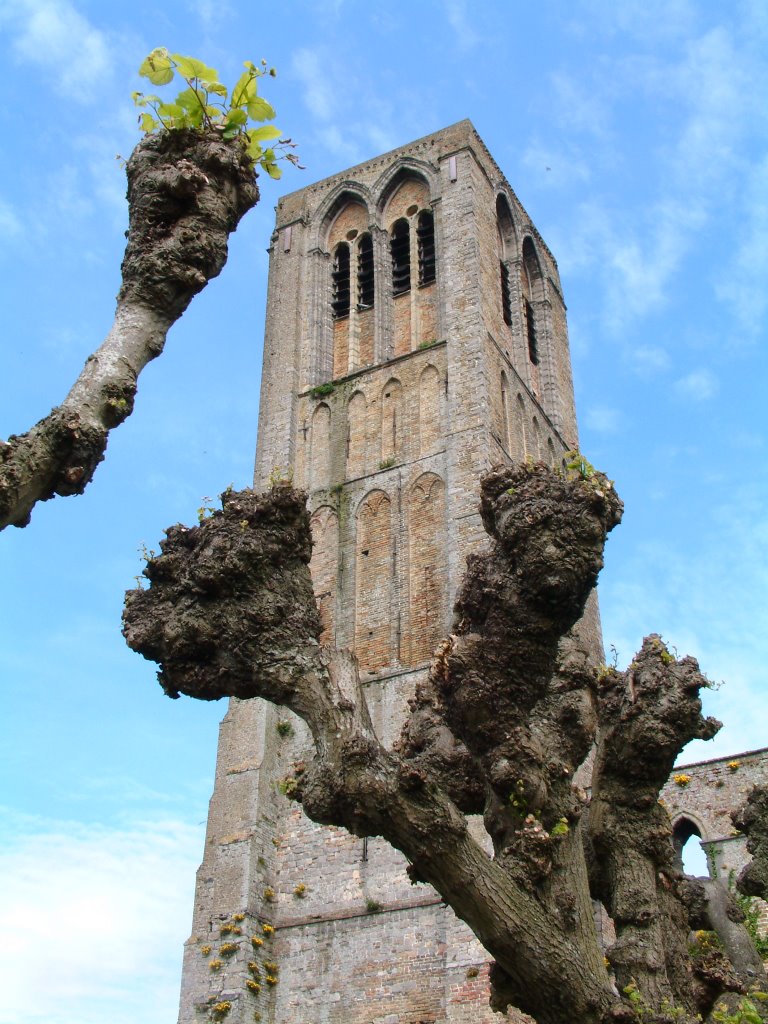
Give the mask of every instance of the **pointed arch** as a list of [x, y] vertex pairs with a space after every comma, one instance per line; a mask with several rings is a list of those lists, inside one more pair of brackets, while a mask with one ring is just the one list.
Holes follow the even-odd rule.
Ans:
[[388, 665], [391, 660], [391, 636], [393, 577], [392, 518], [391, 503], [387, 494], [379, 489], [368, 493], [361, 502], [357, 513], [355, 559], [355, 651], [362, 669], [372, 671]]
[[430, 658], [443, 633], [447, 582], [445, 503], [445, 484], [438, 475], [430, 472], [421, 475], [413, 484], [408, 494], [409, 556], [409, 644], [408, 659], [412, 666]]
[[535, 461], [542, 461], [541, 432], [539, 422], [536, 416], [533, 416], [532, 421], [532, 450], [530, 453]]
[[[433, 169], [426, 164], [416, 161], [406, 160], [399, 161], [397, 168], [388, 170], [379, 180], [374, 188], [374, 193], [378, 196], [377, 205], [379, 210], [386, 213], [385, 220], [398, 215], [393, 208], [402, 206], [403, 212], [407, 206], [418, 200], [418, 205], [422, 207], [429, 204], [435, 185]], [[409, 190], [403, 191], [403, 185], [410, 185]]]
[[693, 873], [685, 869], [685, 861], [691, 859], [701, 860], [701, 856], [686, 857], [685, 850], [688, 845], [698, 839], [705, 852], [707, 873], [711, 873], [711, 867], [709, 857], [704, 846], [705, 838], [702, 828], [701, 823], [696, 820], [694, 815], [686, 812], [678, 817], [673, 823], [672, 830], [672, 840], [678, 867], [682, 871], [686, 873]]
[[507, 452], [511, 451], [510, 408], [509, 383], [506, 372], [502, 370], [500, 376], [500, 401], [498, 431], [503, 445]]
[[320, 644], [331, 644], [335, 643], [335, 615], [339, 546], [338, 515], [332, 507], [324, 505], [315, 510], [310, 517], [310, 525], [313, 543], [312, 554], [309, 567], [319, 611], [321, 626]]
[[353, 479], [365, 475], [367, 463], [367, 404], [364, 394], [358, 390], [350, 397], [347, 408], [346, 479]]
[[330, 482], [330, 432], [331, 414], [329, 406], [324, 403], [320, 403], [313, 412], [311, 423], [310, 448], [310, 489], [315, 490], [328, 487]]
[[507, 326], [512, 326], [512, 295], [511, 272], [510, 268], [517, 255], [517, 239], [514, 222], [509, 204], [506, 197], [501, 192], [496, 199], [497, 235], [500, 292], [502, 319]]
[[557, 464], [557, 458], [553, 441], [551, 437], [547, 437], [547, 462], [552, 468], [556, 468]]
[[[324, 200], [320, 205], [313, 220], [317, 230], [311, 240], [311, 244], [316, 245], [327, 252], [331, 250], [334, 244], [346, 236], [346, 232], [355, 228], [362, 232], [370, 223], [370, 211], [372, 207], [370, 191], [366, 186], [356, 182], [347, 181], [339, 184]], [[360, 217], [360, 223], [353, 225], [347, 225], [339, 218], [342, 212], [358, 206], [365, 211], [364, 217]]]
[[537, 395], [539, 391], [539, 371], [541, 340], [541, 327], [537, 312], [537, 304], [544, 299], [544, 280], [538, 255], [531, 237], [527, 235], [523, 241], [521, 273], [522, 310], [524, 321], [524, 331], [531, 377], [532, 388]]
[[442, 433], [441, 429], [443, 394], [439, 372], [433, 364], [428, 364], [419, 376], [419, 448], [421, 456], [429, 454], [437, 448], [442, 438]]
[[528, 443], [526, 433], [526, 416], [524, 400], [522, 394], [518, 392], [515, 403], [516, 451], [521, 461], [525, 459], [528, 453]]
[[381, 393], [381, 461], [386, 463], [399, 461], [403, 453], [403, 390], [401, 382], [396, 378], [390, 378]]
[[517, 234], [510, 205], [504, 193], [499, 193], [496, 198], [496, 205], [497, 227], [499, 243], [499, 255], [502, 260], [512, 260], [517, 256], [518, 248]]

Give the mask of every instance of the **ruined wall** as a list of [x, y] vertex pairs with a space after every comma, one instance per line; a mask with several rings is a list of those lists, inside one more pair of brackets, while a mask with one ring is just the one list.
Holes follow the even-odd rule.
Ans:
[[729, 814], [741, 807], [754, 786], [768, 784], [768, 747], [731, 756], [692, 763], [676, 769], [660, 795], [678, 832], [687, 822], [695, 826], [699, 836], [686, 828], [683, 833], [691, 834], [690, 843], [700, 840], [707, 855], [711, 874], [720, 878], [727, 884], [734, 879], [749, 860], [745, 838], [734, 827]]

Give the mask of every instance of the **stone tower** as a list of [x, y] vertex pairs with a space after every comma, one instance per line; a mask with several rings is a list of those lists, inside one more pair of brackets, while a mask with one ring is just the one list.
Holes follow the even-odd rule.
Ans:
[[[255, 487], [265, 488], [273, 474], [289, 475], [308, 492], [315, 544], [311, 566], [326, 642], [356, 650], [376, 729], [387, 746], [397, 737], [406, 702], [448, 623], [467, 553], [485, 543], [478, 507], [478, 477], [494, 463], [532, 458], [557, 463], [577, 439], [565, 310], [555, 261], [471, 123], [464, 121], [282, 198], [272, 239]], [[222, 723], [203, 862], [198, 873], [192, 936], [186, 945], [179, 1024], [221, 1019], [233, 1024], [260, 1019], [273, 1024], [480, 1024], [493, 1018], [487, 1007], [487, 953], [429, 887], [409, 885], [402, 856], [381, 840], [362, 841], [339, 829], [315, 827], [280, 790], [277, 781], [310, 744], [302, 724], [289, 713], [255, 700], [233, 701]], [[599, 644], [599, 627], [593, 610], [584, 624]]]

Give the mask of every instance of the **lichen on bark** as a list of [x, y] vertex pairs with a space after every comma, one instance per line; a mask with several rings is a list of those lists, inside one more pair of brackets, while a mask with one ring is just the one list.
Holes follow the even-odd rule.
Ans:
[[[296, 767], [289, 790], [312, 820], [344, 826], [357, 836], [381, 835], [407, 856], [412, 881], [429, 881], [493, 956], [491, 1004], [498, 1011], [515, 1004], [541, 1024], [604, 1024], [641, 1019], [647, 1022], [695, 1021], [725, 990], [742, 991], [745, 984], [724, 950], [695, 965], [687, 950], [691, 922], [716, 918], [705, 893], [685, 884], [673, 861], [669, 822], [657, 799], [678, 752], [690, 737], [712, 735], [718, 723], [702, 717], [698, 690], [707, 684], [694, 660], [673, 658], [658, 636], [650, 636], [626, 672], [595, 667], [575, 628], [602, 564], [605, 537], [621, 518], [622, 504], [603, 475], [565, 474], [539, 465], [493, 470], [481, 483], [481, 512], [492, 543], [487, 553], [470, 557], [450, 633], [436, 649], [428, 678], [417, 687], [399, 741], [386, 750], [375, 736], [353, 654], [319, 646], [320, 627], [309, 574], [310, 534], [304, 494], [282, 485], [261, 496], [248, 491], [224, 493], [222, 509], [196, 528], [172, 527], [145, 571], [150, 589], [128, 592], [123, 629], [131, 647], [160, 664], [160, 682], [170, 695], [259, 697], [285, 705], [306, 721], [315, 751]], [[591, 898], [601, 898], [616, 923], [617, 939], [605, 962], [593, 925]], [[573, 781], [574, 771], [597, 740], [591, 807]], [[466, 815], [482, 812], [494, 855], [473, 837]]]

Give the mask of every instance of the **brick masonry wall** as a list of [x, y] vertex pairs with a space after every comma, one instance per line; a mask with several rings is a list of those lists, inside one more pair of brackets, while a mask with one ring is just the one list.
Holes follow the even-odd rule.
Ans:
[[[564, 307], [554, 259], [472, 126], [466, 121], [282, 198], [272, 239], [255, 484], [263, 489], [277, 466], [308, 491], [314, 541], [312, 568], [325, 640], [357, 649], [376, 733], [387, 746], [397, 738], [405, 708], [435, 642], [446, 630], [467, 554], [487, 545], [478, 510], [477, 478], [493, 464], [530, 456], [556, 462], [576, 436]], [[366, 845], [341, 830], [316, 827], [280, 791], [278, 781], [310, 744], [303, 725], [288, 713], [257, 701], [233, 702], [221, 726], [216, 778], [182, 981], [180, 1024], [207, 1023], [212, 998], [233, 1002], [226, 1024], [245, 1024], [258, 1011], [271, 1024], [488, 1022], [486, 956], [470, 934], [428, 887], [409, 885], [402, 856], [375, 838]], [[522, 304], [522, 244], [528, 238], [541, 268], [535, 299], [541, 359], [536, 380], [530, 365]], [[393, 297], [389, 230], [396, 219], [406, 217], [410, 228], [411, 289]], [[331, 307], [333, 248], [340, 242], [350, 245], [350, 315], [334, 321]], [[420, 211], [432, 211], [437, 280], [419, 287], [417, 225]], [[360, 236], [371, 232], [375, 305], [358, 309], [357, 274]], [[602, 661], [597, 603], [591, 600], [580, 627]], [[502, 319], [499, 258], [509, 267], [511, 326]], [[252, 963], [262, 979], [258, 996], [245, 984], [256, 977]], [[727, 784], [748, 776], [741, 768], [722, 777]], [[698, 773], [684, 796], [697, 792]]]
[[[690, 764], [677, 768], [660, 795], [670, 815], [673, 827], [685, 819], [694, 824], [698, 830], [710, 863], [710, 872], [727, 881], [736, 876], [749, 859], [745, 838], [734, 829], [730, 813], [742, 806], [754, 785], [768, 785], [768, 747], [763, 749]], [[696, 842], [693, 835], [689, 842]]]

